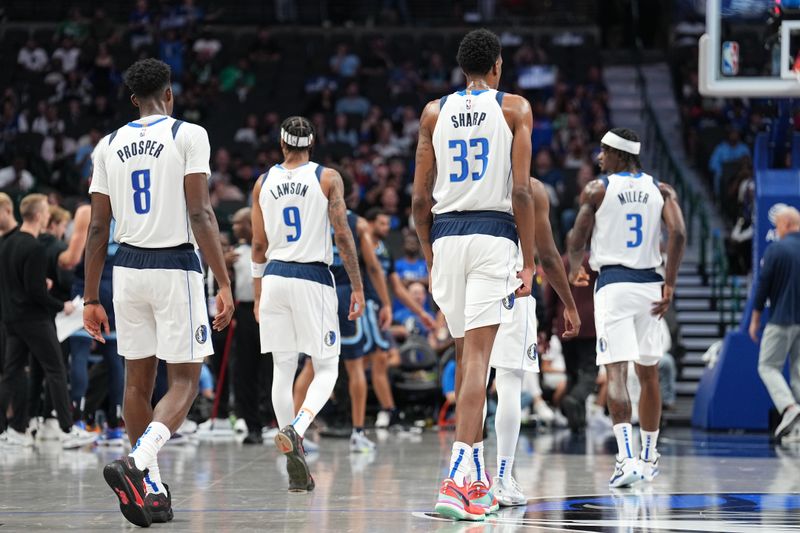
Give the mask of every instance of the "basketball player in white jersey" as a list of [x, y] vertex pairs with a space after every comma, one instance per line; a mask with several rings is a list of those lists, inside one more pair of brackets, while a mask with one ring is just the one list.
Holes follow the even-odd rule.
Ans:
[[[272, 352], [274, 365], [272, 400], [280, 431], [275, 438], [276, 447], [286, 456], [290, 492], [306, 492], [314, 489], [314, 482], [304, 458], [303, 435], [318, 412], [326, 403], [336, 383], [340, 350], [340, 332], [337, 310], [338, 302], [333, 275], [329, 268], [333, 258], [331, 227], [339, 254], [352, 286], [348, 319], [352, 321], [360, 317], [364, 308], [364, 292], [353, 235], [348, 223], [341, 176], [334, 170], [325, 168], [310, 160], [314, 137], [312, 126], [305, 117], [289, 117], [281, 125], [281, 146], [285, 160], [260, 177], [253, 191], [253, 218], [252, 267], [255, 283], [255, 304], [258, 310], [262, 353]], [[314, 376], [299, 412], [294, 412], [292, 390], [300, 351], [312, 357]]]
[[[220, 287], [213, 327], [219, 330], [229, 325], [234, 308], [229, 279], [219, 241], [218, 226], [208, 198], [209, 148], [207, 133], [202, 127], [171, 118], [174, 103], [168, 66], [161, 61], [146, 58], [131, 65], [124, 77], [141, 118], [120, 127], [100, 141], [93, 152], [94, 169], [90, 188], [92, 206], [85, 261], [84, 326], [97, 342], [104, 342], [101, 332], [109, 333], [109, 319], [99, 300], [99, 287], [109, 239], [109, 229], [112, 217], [116, 220], [114, 239], [119, 245], [113, 270], [113, 296], [119, 354], [126, 358], [125, 393], [122, 412], [131, 443], [135, 443], [130, 455], [107, 465], [102, 474], [117, 496], [124, 516], [131, 522], [142, 527], [172, 519], [171, 497], [160, 479], [156, 453], [183, 422], [197, 393], [197, 386], [204, 357], [212, 353], [201, 266], [195, 247], [199, 246]], [[167, 362], [169, 389], [154, 409], [150, 407], [159, 358]]]
[[[531, 149], [532, 112], [529, 103], [522, 97], [497, 91], [502, 65], [499, 37], [484, 29], [468, 33], [460, 43], [457, 60], [468, 81], [466, 89], [430, 102], [422, 113], [417, 151], [412, 208], [416, 228], [429, 270], [433, 297], [444, 314], [457, 351], [456, 401], [456, 432], [448, 475], [441, 484], [436, 509], [440, 514], [457, 519], [483, 520], [486, 508], [493, 506], [494, 497], [486, 484], [470, 479], [470, 458], [481, 427], [489, 357], [499, 325], [512, 320], [514, 297], [530, 295], [534, 266], [534, 208], [529, 176]], [[518, 240], [523, 253], [523, 269], [517, 273], [516, 264]]]
[[[636, 132], [623, 128], [614, 128], [601, 139], [600, 167], [606, 176], [588, 183], [581, 195], [579, 212], [568, 240], [571, 283], [580, 286], [588, 286], [588, 276], [581, 266], [588, 238], [591, 234], [590, 267], [599, 273], [595, 288], [594, 304], [597, 335], [597, 365], [605, 365], [608, 382], [608, 406], [618, 447], [616, 468], [609, 482], [611, 487], [624, 487], [642, 479], [651, 480], [658, 474], [658, 453], [656, 449], [661, 413], [661, 402], [658, 377], [658, 363], [663, 354], [660, 320], [669, 308], [685, 246], [685, 226], [675, 190], [642, 171], [639, 156], [641, 146]], [[635, 457], [631, 422], [631, 404], [626, 384], [629, 361], [633, 361], [641, 386], [639, 413], [642, 448], [639, 458]], [[660, 248], [662, 222], [668, 233], [665, 279], [655, 271], [663, 263]]]
[[[521, 422], [520, 402], [524, 372], [540, 372], [537, 345], [536, 301], [533, 296], [516, 299], [513, 311], [513, 321], [500, 326], [491, 352], [490, 366], [495, 369], [495, 384], [498, 398], [495, 419], [495, 432], [497, 440], [497, 472], [492, 484], [494, 493], [500, 506], [526, 505], [527, 499], [513, 476], [512, 471]], [[530, 178], [534, 199], [536, 227], [536, 252], [545, 275], [565, 305], [564, 317], [566, 328], [563, 338], [567, 339], [575, 337], [580, 330], [581, 322], [572, 294], [564, 265], [555, 243], [549, 217], [549, 198], [544, 186], [538, 179]], [[483, 465], [482, 453], [474, 453], [475, 477], [485, 480], [489, 477]], [[522, 257], [519, 253], [517, 260], [517, 268], [522, 268]]]

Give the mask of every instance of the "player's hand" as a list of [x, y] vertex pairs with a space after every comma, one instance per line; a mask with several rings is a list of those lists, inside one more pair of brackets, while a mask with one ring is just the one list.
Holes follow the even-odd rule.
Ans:
[[259, 312], [260, 304], [260, 300], [255, 300], [253, 310], [256, 323], [260, 323], [260, 310]]
[[423, 311], [419, 316], [420, 320], [425, 328], [430, 331], [434, 331], [436, 329], [437, 325], [435, 318], [427, 312]]
[[348, 320], [352, 321], [357, 319], [362, 316], [365, 308], [365, 299], [363, 289], [361, 290], [353, 290], [351, 294], [350, 305], [348, 317]]
[[[89, 333], [92, 338], [98, 342], [105, 344], [105, 340], [103, 334], [110, 335], [110, 328], [108, 316], [103, 306], [99, 304], [84, 306], [83, 315], [84, 329]], [[67, 303], [65, 303], [65, 312], [66, 308]], [[71, 305], [71, 302], [67, 302]]]
[[220, 289], [216, 297], [216, 305], [217, 313], [213, 321], [213, 327], [216, 331], [220, 331], [229, 325], [232, 319], [234, 311], [234, 307], [233, 298], [230, 286]]
[[384, 331], [388, 330], [391, 326], [393, 318], [393, 315], [391, 305], [385, 305], [380, 308], [378, 317], [379, 321], [380, 329]]
[[760, 323], [760, 319], [757, 320], [754, 315], [751, 319], [748, 330], [750, 338], [757, 344], [759, 344], [759, 337]]
[[565, 308], [564, 315], [565, 331], [561, 338], [570, 339], [576, 337], [580, 331], [581, 321], [578, 311], [574, 306], [570, 308]]
[[75, 310], [75, 306], [72, 301], [65, 301], [63, 311], [66, 316], [71, 315]]
[[590, 280], [589, 274], [588, 274], [583, 266], [579, 266], [581, 267], [575, 272], [571, 271], [569, 274], [569, 281], [573, 286], [580, 287], [584, 287], [589, 286]]
[[[53, 280], [49, 278], [46, 278], [46, 286], [48, 291], [51, 290], [54, 284]], [[68, 312], [67, 314], [69, 314]]]
[[234, 264], [239, 257], [239, 254], [235, 250], [231, 250], [224, 253], [224, 260], [228, 268], [232, 268]]
[[517, 274], [517, 278], [522, 281], [522, 285], [514, 292], [517, 297], [525, 297], [530, 295], [532, 290], [533, 284], [534, 269], [531, 267], [521, 269]]
[[653, 303], [652, 307], [651, 314], [659, 318], [663, 318], [664, 315], [668, 310], [671, 304], [673, 298], [674, 288], [671, 286], [664, 284], [662, 290], [662, 299]]

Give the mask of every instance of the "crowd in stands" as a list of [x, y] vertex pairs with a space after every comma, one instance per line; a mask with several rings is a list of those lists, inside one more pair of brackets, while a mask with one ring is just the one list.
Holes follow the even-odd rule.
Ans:
[[[120, 74], [136, 59], [154, 55], [172, 67], [176, 118], [199, 123], [208, 130], [212, 147], [210, 194], [224, 237], [227, 258], [236, 284], [250, 283], [235, 268], [249, 239], [233, 215], [248, 205], [254, 180], [280, 160], [279, 125], [288, 114], [308, 115], [315, 127], [314, 159], [350, 175], [356, 185], [348, 205], [360, 215], [376, 207], [390, 219], [389, 248], [396, 250], [395, 270], [414, 298], [432, 313], [435, 309], [427, 290], [428, 276], [410, 220], [410, 194], [420, 113], [426, 102], [463, 87], [465, 78], [455, 64], [455, 47], [462, 34], [398, 32], [385, 35], [367, 32], [325, 34], [315, 30], [279, 33], [263, 28], [251, 33], [207, 25], [214, 17], [189, 1], [176, 4], [138, 0], [127, 21], [111, 20], [101, 8], [90, 16], [76, 8], [56, 29], [31, 33], [23, 42], [1, 41], [4, 51], [16, 44], [17, 65], [0, 76], [10, 80], [3, 91], [0, 121], [0, 190], [10, 195], [9, 213], [17, 208], [20, 198], [34, 191], [46, 193], [53, 208], [52, 229], [45, 238], [67, 248], [75, 237], [77, 223], [69, 220], [85, 204], [92, 171], [91, 151], [103, 137], [136, 116]], [[504, 33], [502, 90], [525, 95], [532, 103], [535, 118], [531, 173], [544, 182], [550, 195], [552, 226], [559, 248], [576, 217], [578, 192], [598, 174], [599, 139], [611, 125], [607, 91], [592, 35], [565, 38]], [[432, 379], [438, 391], [438, 377], [452, 358], [452, 343], [441, 315], [435, 330], [427, 330], [414, 315], [397, 303], [392, 331], [400, 348], [393, 351], [394, 380]], [[236, 381], [230, 386], [215, 386], [206, 378], [194, 419], [201, 421], [210, 416], [209, 404], [217, 393], [215, 411], [218, 418], [239, 410], [228, 406], [228, 397], [236, 395]], [[552, 350], [546, 359], [545, 398], [559, 400], [553, 391], [565, 382], [567, 369], [559, 350]], [[431, 373], [403, 369], [412, 354], [401, 349], [409, 339], [422, 339], [421, 347], [438, 355]], [[229, 351], [233, 366], [243, 345], [223, 332], [212, 337], [219, 355], [209, 363], [215, 380], [226, 372], [221, 355]], [[553, 299], [542, 299], [542, 347], [556, 330]], [[532, 385], [530, 407], [548, 422], [558, 418], [542, 400], [542, 392]], [[260, 424], [271, 425], [272, 413], [262, 409]], [[75, 409], [85, 421], [91, 421], [91, 408]], [[268, 402], [268, 381], [259, 397]], [[64, 345], [67, 364], [75, 358]], [[269, 379], [266, 367], [256, 370]], [[58, 263], [66, 271], [76, 266]], [[68, 289], [59, 298], [72, 296]]]

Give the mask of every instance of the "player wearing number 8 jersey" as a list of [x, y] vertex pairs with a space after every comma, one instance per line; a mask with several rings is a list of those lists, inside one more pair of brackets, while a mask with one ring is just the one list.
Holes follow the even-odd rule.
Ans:
[[[639, 160], [640, 144], [638, 137], [632, 130], [617, 128], [608, 132], [601, 140], [600, 166], [606, 176], [588, 183], [581, 196], [581, 206], [568, 242], [570, 265], [570, 281], [579, 286], [588, 285], [588, 277], [581, 267], [588, 238], [592, 234], [590, 264], [599, 274], [595, 289], [595, 322], [597, 333], [597, 365], [605, 365], [608, 378], [608, 405], [618, 446], [617, 464], [609, 483], [613, 487], [626, 486], [642, 479], [652, 480], [658, 472], [658, 455], [656, 448], [661, 411], [657, 364], [663, 354], [660, 320], [670, 305], [685, 242], [684, 222], [674, 189], [642, 171]], [[627, 373], [630, 360], [634, 362], [641, 387], [639, 409], [642, 449], [639, 458], [635, 458], [631, 424], [631, 405], [627, 390]], [[655, 270], [663, 264], [660, 249], [662, 222], [668, 231], [666, 280]]]
[[[123, 515], [133, 523], [144, 527], [172, 519], [171, 497], [161, 479], [156, 457], [160, 448], [181, 425], [197, 393], [197, 385], [204, 357], [212, 353], [201, 266], [195, 249], [198, 245], [220, 288], [213, 326], [219, 330], [227, 326], [233, 314], [233, 301], [215, 217], [208, 196], [209, 157], [210, 149], [206, 132], [202, 127], [171, 118], [173, 103], [169, 67], [161, 61], [149, 59], [136, 62], [125, 74], [125, 83], [132, 90], [131, 102], [139, 108], [140, 118], [126, 124], [101, 140], [93, 152], [92, 205], [85, 260], [84, 327], [99, 342], [105, 342], [100, 329], [109, 334], [108, 316], [99, 299], [99, 286], [106, 254], [112, 215], [116, 222], [113, 238], [119, 245], [113, 269], [113, 297], [119, 353], [126, 358], [123, 416], [133, 449], [129, 456], [105, 466], [103, 476], [118, 498]], [[151, 403], [158, 359], [168, 362], [169, 390], [153, 409]]]
[[[502, 65], [499, 37], [486, 30], [475, 30], [466, 35], [459, 46], [457, 60], [467, 79], [466, 89], [429, 103], [422, 113], [416, 159], [412, 209], [418, 235], [430, 271], [433, 297], [445, 315], [449, 329], [456, 342], [457, 375], [456, 441], [453, 445], [449, 473], [440, 487], [436, 510], [443, 515], [458, 519], [482, 520], [486, 512], [496, 508], [496, 503], [481, 472], [470, 479], [470, 465], [482, 462], [482, 428], [486, 378], [490, 353], [499, 325], [511, 321], [515, 291], [524, 296], [530, 294], [534, 262], [534, 207], [529, 179], [532, 117], [529, 103], [522, 97], [497, 91]], [[518, 237], [522, 248], [523, 268], [518, 274], [515, 267]]]
[[[253, 227], [252, 255], [256, 311], [260, 327], [261, 353], [272, 352], [274, 366], [272, 400], [280, 431], [274, 438], [278, 449], [286, 455], [290, 491], [303, 493], [314, 489], [314, 482], [304, 458], [302, 438], [313, 419], [331, 395], [338, 375], [338, 358], [340, 351], [340, 331], [337, 312], [337, 296], [333, 275], [329, 269], [333, 256], [331, 237], [331, 226], [339, 254], [352, 287], [348, 318], [353, 321], [363, 313], [364, 295], [353, 234], [348, 224], [341, 175], [309, 160], [315, 137], [310, 122], [304, 117], [289, 117], [281, 125], [281, 146], [285, 160], [260, 177], [253, 191], [252, 223]], [[298, 412], [294, 412], [292, 391], [300, 351], [311, 356], [314, 368], [314, 377]]]

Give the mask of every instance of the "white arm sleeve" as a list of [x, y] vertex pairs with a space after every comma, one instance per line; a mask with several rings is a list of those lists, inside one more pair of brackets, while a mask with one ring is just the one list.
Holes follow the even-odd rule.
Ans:
[[110, 195], [105, 163], [105, 148], [108, 143], [108, 137], [104, 137], [96, 146], [92, 154], [93, 169], [92, 173], [91, 184], [89, 190], [90, 193], [98, 192], [106, 195]]
[[179, 138], [183, 133], [183, 141], [182, 145], [185, 158], [185, 166], [184, 175], [196, 173], [204, 173], [206, 177], [210, 176], [210, 146], [207, 133], [205, 129], [199, 125], [186, 123], [181, 129], [186, 129], [186, 131], [178, 131]]

